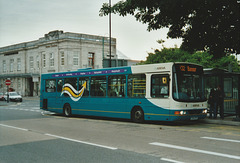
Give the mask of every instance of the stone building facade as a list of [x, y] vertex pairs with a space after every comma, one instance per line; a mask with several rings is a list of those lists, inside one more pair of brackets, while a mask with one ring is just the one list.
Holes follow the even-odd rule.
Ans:
[[[21, 43], [19, 44], [3, 47], [0, 48], [0, 92], [6, 93], [7, 89], [5, 82], [6, 79], [10, 79], [12, 83], [9, 87], [24, 96], [40, 96], [40, 78], [42, 73], [62, 72], [67, 71], [72, 71], [84, 68], [92, 68], [96, 69], [105, 67], [103, 61], [109, 58], [109, 38], [100, 36], [91, 35], [58, 31], [52, 31], [47, 34], [43, 37], [35, 41]], [[112, 37], [111, 42], [111, 51], [112, 59], [116, 59], [116, 39]]]

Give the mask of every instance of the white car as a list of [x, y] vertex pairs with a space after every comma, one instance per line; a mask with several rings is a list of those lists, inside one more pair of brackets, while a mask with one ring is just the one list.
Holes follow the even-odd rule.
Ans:
[[5, 93], [4, 98], [7, 102], [7, 94], [9, 94], [9, 100], [12, 101], [17, 101], [22, 102], [22, 96], [15, 92], [8, 92], [10, 93]]

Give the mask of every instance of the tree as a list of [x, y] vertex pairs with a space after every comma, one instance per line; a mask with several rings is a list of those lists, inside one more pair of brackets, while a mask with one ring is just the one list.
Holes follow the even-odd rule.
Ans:
[[240, 72], [240, 68], [235, 57], [231, 55], [225, 56], [221, 58], [217, 59], [213, 59], [213, 55], [208, 53], [208, 52], [199, 51], [192, 54], [188, 52], [178, 48], [164, 48], [161, 50], [156, 49], [153, 53], [149, 53], [146, 61], [141, 62], [140, 64], [162, 63], [171, 62], [187, 62], [199, 64], [203, 66], [205, 68], [215, 68], [228, 69], [230, 64], [231, 66], [233, 71], [238, 72]]
[[240, 48], [239, 44], [240, 40], [240, 0], [126, 0], [124, 1], [120, 1], [110, 8], [109, 3], [104, 3], [100, 11], [101, 16], [109, 14], [110, 12], [117, 13], [121, 16], [126, 16], [127, 14], [134, 15], [137, 20], [145, 24], [148, 24], [148, 31], [155, 30], [165, 27], [169, 28], [168, 35], [169, 38], [183, 38], [183, 42], [181, 48], [190, 52], [193, 52], [199, 50], [208, 50], [216, 59], [226, 55], [226, 53], [240, 53]]

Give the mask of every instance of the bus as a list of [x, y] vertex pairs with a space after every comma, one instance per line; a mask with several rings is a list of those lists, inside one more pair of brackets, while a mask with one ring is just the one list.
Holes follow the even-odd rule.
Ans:
[[63, 114], [66, 116], [77, 115], [94, 116], [118, 118], [130, 119], [135, 122], [141, 122], [149, 120], [154, 121], [171, 121], [194, 120], [204, 119], [207, 114], [207, 104], [204, 92], [203, 67], [197, 64], [185, 63], [161, 63], [157, 64], [151, 64], [126, 67], [119, 67], [99, 69], [80, 69], [77, 71], [42, 74], [41, 79], [40, 109]]

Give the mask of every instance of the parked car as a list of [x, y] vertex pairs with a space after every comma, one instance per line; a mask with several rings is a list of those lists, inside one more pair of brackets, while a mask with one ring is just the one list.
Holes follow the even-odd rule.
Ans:
[[4, 94], [2, 93], [0, 93], [0, 101], [4, 101]]
[[[8, 93], [9, 95], [9, 100], [12, 101], [18, 101], [22, 102], [22, 96], [20, 95], [16, 92], [10, 92]], [[4, 98], [7, 102], [7, 93], [5, 93]]]

